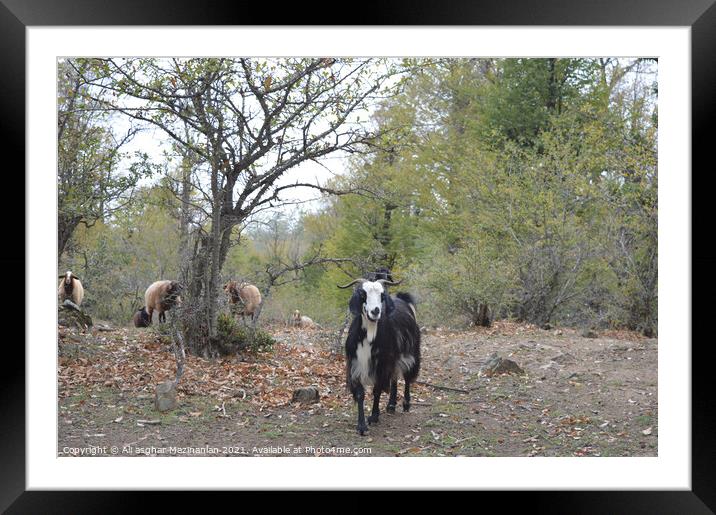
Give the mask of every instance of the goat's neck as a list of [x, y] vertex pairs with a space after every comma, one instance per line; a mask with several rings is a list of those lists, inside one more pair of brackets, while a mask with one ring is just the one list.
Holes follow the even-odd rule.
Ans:
[[378, 322], [369, 320], [367, 316], [363, 312], [362, 317], [362, 326], [366, 331], [366, 336], [365, 343], [372, 344], [376, 337], [378, 328]]

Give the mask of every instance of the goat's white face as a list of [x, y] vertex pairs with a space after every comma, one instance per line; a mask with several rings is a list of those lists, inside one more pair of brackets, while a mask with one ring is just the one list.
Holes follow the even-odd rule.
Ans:
[[383, 286], [377, 282], [366, 281], [362, 283], [362, 288], [365, 292], [365, 301], [363, 304], [363, 313], [369, 320], [374, 322], [380, 319], [382, 308], [382, 296], [384, 292]]
[[72, 277], [72, 273], [71, 271], [67, 271], [65, 277], [65, 284], [69, 285], [70, 283], [71, 285]]

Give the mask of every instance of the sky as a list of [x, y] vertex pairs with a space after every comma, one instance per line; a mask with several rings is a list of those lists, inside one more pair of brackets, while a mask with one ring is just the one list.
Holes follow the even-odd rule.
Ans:
[[[348, 166], [348, 153], [337, 151], [326, 156], [318, 162], [306, 161], [284, 173], [277, 182], [278, 186], [299, 182], [307, 182], [323, 185], [331, 178], [346, 173]], [[119, 170], [127, 170], [135, 158], [134, 153], [139, 152], [146, 153], [150, 158], [153, 164], [163, 165], [168, 164], [165, 152], [171, 153], [171, 139], [161, 129], [145, 124], [145, 129], [141, 131], [127, 144], [122, 149], [127, 156], [119, 165]], [[299, 187], [282, 191], [281, 200], [291, 202], [298, 201], [302, 202], [299, 206], [291, 205], [280, 208], [288, 215], [295, 215], [300, 211], [310, 211], [318, 209], [321, 204], [319, 191], [311, 188]], [[121, 114], [116, 114], [110, 119], [115, 134], [125, 134], [130, 127], [130, 120]], [[370, 119], [372, 113], [379, 104], [375, 103], [369, 105], [367, 110], [354, 112], [346, 122], [355, 124], [357, 115], [363, 120]], [[140, 181], [140, 186], [148, 186], [159, 180], [157, 176], [150, 178], [146, 178]], [[386, 85], [390, 85], [396, 78], [387, 80]], [[138, 101], [128, 100], [128, 106]], [[376, 63], [375, 72], [380, 69]], [[316, 124], [319, 131], [321, 124]], [[133, 122], [136, 126], [141, 122]]]
[[[297, 181], [317, 183], [322, 185], [334, 176], [344, 174], [347, 169], [347, 154], [340, 152], [327, 156], [318, 163], [310, 161], [305, 162], [287, 171], [279, 181], [279, 184], [289, 184]], [[153, 163], [158, 164], [165, 163], [166, 159], [163, 152], [170, 151], [170, 141], [160, 128], [148, 127], [141, 131], [127, 144], [123, 148], [123, 152], [128, 155], [119, 166], [120, 170], [128, 168], [133, 160], [132, 156], [137, 152], [143, 152], [149, 155]], [[282, 196], [287, 200], [306, 201], [301, 205], [303, 210], [315, 210], [320, 207], [319, 192], [310, 188], [296, 188]], [[118, 133], [125, 133], [129, 127], [128, 121], [123, 116], [118, 116], [112, 123], [113, 129]], [[140, 186], [149, 186], [159, 180], [156, 176], [151, 178], [145, 178], [140, 181]], [[296, 211], [296, 206], [287, 206], [284, 210], [288, 215]]]

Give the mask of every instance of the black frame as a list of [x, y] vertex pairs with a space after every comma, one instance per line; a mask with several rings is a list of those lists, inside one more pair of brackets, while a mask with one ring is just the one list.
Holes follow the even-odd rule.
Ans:
[[[155, 0], [150, 2], [135, 0], [0, 0], [0, 118], [2, 157], [20, 156], [12, 170], [24, 170], [25, 104], [25, 27], [41, 25], [291, 25], [298, 23], [306, 25], [524, 25], [691, 26], [692, 132], [692, 169], [702, 168], [697, 189], [692, 186], [692, 221], [709, 229], [710, 189], [705, 181], [713, 182], [714, 168], [709, 158], [714, 141], [712, 123], [716, 110], [716, 0], [590, 0], [579, 2], [567, 0], [462, 0], [437, 4], [429, 0], [356, 3], [353, 13], [336, 7], [335, 2], [288, 3], [268, 11], [263, 3], [256, 3]], [[531, 508], [553, 513], [716, 513], [716, 449], [713, 436], [716, 432], [716, 412], [713, 406], [708, 355], [709, 340], [695, 338], [692, 347], [692, 491], [615, 491], [510, 493], [510, 504], [518, 498]], [[145, 506], [140, 492], [25, 492], [25, 355], [21, 346], [14, 344], [15, 357], [4, 352], [0, 410], [0, 509], [9, 513], [124, 512]], [[715, 285], [711, 272], [716, 259], [708, 255], [709, 236], [692, 243], [692, 272], [705, 292]], [[711, 312], [709, 303], [698, 303], [692, 292], [692, 326], [703, 328]], [[0, 255], [0, 265], [5, 270], [19, 270], [25, 266], [24, 250]], [[25, 241], [25, 228], [15, 221], [3, 230], [7, 241]], [[12, 197], [25, 198], [16, 191], [26, 189], [19, 173], [12, 174], [8, 165], [3, 179], [17, 181]], [[169, 498], [184, 504], [186, 495], [175, 491]], [[23, 291], [18, 274], [14, 291]], [[664, 342], [669, 344], [686, 345], [690, 342]], [[18, 298], [11, 303], [16, 311]]]

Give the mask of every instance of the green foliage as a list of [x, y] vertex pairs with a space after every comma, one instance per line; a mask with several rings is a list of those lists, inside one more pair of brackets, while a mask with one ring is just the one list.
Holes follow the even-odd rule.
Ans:
[[178, 247], [178, 230], [176, 222], [163, 206], [161, 199], [164, 194], [160, 188], [145, 189], [136, 196], [141, 202], [133, 203], [131, 207], [116, 213], [114, 217], [106, 223], [97, 223], [89, 228], [82, 226], [78, 228], [67, 253], [60, 262], [61, 269], [71, 269], [81, 278], [85, 291], [84, 307], [97, 318], [121, 324], [130, 324], [134, 311], [144, 304], [144, 292], [152, 282], [162, 279], [172, 279], [177, 277]]
[[241, 351], [245, 351], [254, 353], [267, 351], [271, 349], [275, 342], [269, 333], [259, 328], [253, 328], [242, 325], [230, 314], [226, 313], [219, 313], [217, 320], [217, 349], [220, 355], [231, 355]]
[[[535, 323], [628, 327], [652, 334], [657, 328], [658, 244], [657, 98], [651, 64], [639, 59], [408, 59], [396, 93], [375, 106], [372, 122], [378, 135], [370, 141], [371, 153], [356, 153], [349, 160], [347, 173], [331, 180], [326, 186], [354, 194], [326, 197], [316, 211], [289, 213], [272, 210], [229, 229], [231, 237], [220, 279], [246, 280], [257, 285], [265, 298], [261, 318], [285, 323], [296, 308], [322, 325], [338, 325], [344, 320], [349, 292], [335, 286], [385, 266], [404, 283], [398, 288], [418, 295], [420, 324], [475, 324], [487, 306], [492, 317], [511, 317]], [[87, 282], [87, 305], [94, 316], [128, 320], [150, 281], [175, 276], [181, 239], [175, 181], [169, 173], [155, 187], [139, 191], [136, 202], [91, 228], [79, 230], [65, 260], [67, 267], [82, 273]], [[218, 73], [227, 92], [241, 88], [225, 60], [182, 59], [169, 73], [159, 72], [156, 61], [135, 60], [130, 79], [119, 85], [136, 95], [151, 94], [151, 88], [191, 90], [203, 77]], [[310, 63], [306, 60], [257, 59], [239, 73], [267, 91]], [[219, 316], [222, 352], [261, 348], [264, 336], [240, 326], [228, 315]], [[347, 261], [296, 266], [318, 257], [351, 258]], [[329, 67], [318, 69], [314, 86], [331, 80]], [[334, 115], [345, 110], [351, 92], [330, 107]], [[299, 118], [310, 119], [321, 106], [307, 106]], [[218, 120], [218, 111], [206, 113], [208, 121]], [[248, 175], [270, 165], [261, 161]], [[165, 110], [151, 116], [168, 117]]]

